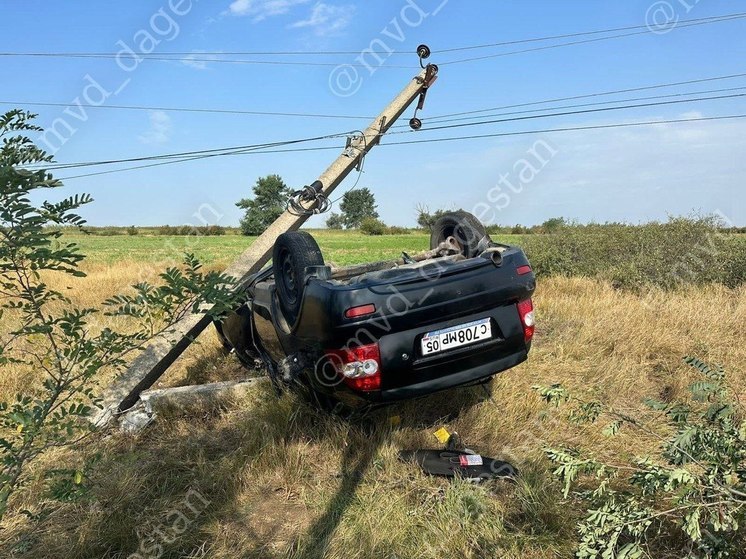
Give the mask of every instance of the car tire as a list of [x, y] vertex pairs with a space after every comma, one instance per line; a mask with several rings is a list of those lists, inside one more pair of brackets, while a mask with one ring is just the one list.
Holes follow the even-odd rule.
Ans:
[[464, 211], [458, 211], [445, 214], [438, 219], [433, 226], [431, 233], [430, 244], [430, 249], [435, 249], [444, 241], [449, 237], [454, 237], [458, 243], [462, 248], [462, 253], [465, 257], [470, 258], [476, 257], [480, 251], [480, 245], [487, 234], [485, 229], [481, 222], [473, 215]]
[[314, 238], [305, 231], [292, 231], [280, 235], [275, 242], [273, 250], [273, 269], [279, 302], [282, 311], [289, 324], [294, 324], [300, 312], [306, 281], [306, 268], [314, 266], [324, 266], [324, 260], [320, 249]]

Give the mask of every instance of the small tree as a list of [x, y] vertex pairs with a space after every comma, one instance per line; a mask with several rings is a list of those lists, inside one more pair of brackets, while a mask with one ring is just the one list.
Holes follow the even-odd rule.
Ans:
[[287, 201], [291, 194], [290, 190], [279, 175], [274, 174], [264, 177], [260, 177], [253, 188], [254, 198], [243, 198], [235, 204], [246, 212], [240, 223], [242, 234], [253, 236], [259, 235], [265, 231], [269, 225], [273, 222], [282, 214], [286, 207]]
[[326, 219], [326, 225], [328, 229], [339, 230], [343, 229], [344, 223], [344, 218], [341, 214], [333, 213]]
[[551, 234], [556, 233], [563, 229], [567, 224], [566, 220], [561, 217], [555, 217], [547, 220], [541, 224], [541, 229], [543, 232]]
[[[60, 229], [67, 226], [81, 228], [85, 221], [74, 212], [92, 200], [88, 195], [76, 195], [58, 202], [33, 203], [45, 190], [60, 187], [61, 183], [39, 167], [53, 160], [23, 134], [42, 129], [29, 123], [34, 115], [16, 109], [0, 117], [0, 315], [3, 319], [0, 329], [0, 367], [24, 378], [24, 392], [10, 401], [0, 401], [0, 519], [5, 512], [9, 498], [25, 482], [27, 467], [48, 450], [74, 444], [93, 430], [88, 415], [98, 403], [95, 393], [99, 372], [114, 372], [124, 367], [126, 360], [155, 336], [169, 328], [186, 315], [199, 310], [204, 303], [217, 305], [216, 313], [232, 306], [230, 279], [222, 274], [201, 272], [199, 261], [188, 255], [183, 269], [171, 268], [162, 273], [160, 286], [142, 282], [134, 286], [134, 293], [115, 296], [104, 303], [103, 309], [77, 306], [63, 293], [52, 288], [45, 281], [50, 270], [76, 279], [86, 275], [79, 267], [84, 258], [75, 243], [67, 242]], [[53, 495], [69, 497], [84, 481], [82, 471], [57, 468], [48, 472]], [[129, 317], [131, 329], [124, 333], [115, 331], [92, 320], [104, 310], [105, 314]], [[34, 165], [34, 171], [23, 168]]]
[[368, 217], [363, 219], [360, 225], [360, 231], [367, 235], [377, 236], [384, 235], [387, 231], [387, 226], [380, 220], [372, 217]]
[[710, 559], [742, 556], [746, 538], [743, 527], [746, 522], [746, 412], [736, 393], [727, 386], [723, 367], [712, 366], [693, 358], [685, 358], [685, 362], [698, 371], [701, 377], [690, 385], [691, 402], [664, 402], [648, 398], [644, 403], [657, 414], [657, 418], [637, 418], [597, 401], [575, 398], [559, 385], [535, 388], [545, 401], [558, 405], [568, 403], [572, 408], [568, 419], [576, 423], [594, 423], [604, 418], [608, 422], [603, 433], [613, 437], [621, 428], [629, 428], [661, 441], [661, 451], [658, 457], [640, 456], [628, 462], [612, 462], [581, 454], [573, 449], [547, 448], [547, 455], [557, 468], [553, 471], [564, 484], [565, 498], [575, 489], [574, 496], [586, 505], [587, 514], [578, 527], [580, 542], [577, 556], [584, 559], [638, 559], [649, 556], [650, 545], [668, 533], [675, 548], [670, 550], [672, 556]]
[[344, 223], [347, 228], [359, 228], [362, 222], [366, 218], [378, 218], [379, 216], [376, 210], [375, 198], [372, 192], [367, 188], [363, 188], [356, 190], [351, 190], [345, 193], [342, 199], [340, 206], [344, 219]]

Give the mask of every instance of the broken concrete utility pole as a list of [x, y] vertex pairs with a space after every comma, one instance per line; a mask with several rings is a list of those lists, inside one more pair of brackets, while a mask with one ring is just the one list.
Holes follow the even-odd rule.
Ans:
[[[135, 405], [141, 392], [151, 387], [183, 352], [212, 322], [212, 317], [204, 314], [193, 314], [184, 318], [171, 329], [151, 342], [122, 375], [101, 394], [103, 407], [92, 420], [97, 425], [102, 426], [110, 422], [118, 413]], [[427, 90], [437, 78], [437, 66], [429, 64], [405, 86], [397, 96], [375, 119], [362, 134], [351, 139], [343, 152], [319, 177], [310, 188], [317, 194], [326, 197], [361, 163], [364, 156], [373, 148], [415, 99], [419, 98], [417, 110], [422, 108]], [[243, 289], [249, 279], [269, 261], [275, 241], [283, 233], [300, 228], [312, 213], [319, 198], [311, 196], [298, 200], [305, 212], [285, 211], [237, 258], [225, 272], [237, 281], [237, 289]], [[416, 49], [421, 62], [430, 55], [430, 50], [424, 44]], [[416, 114], [410, 121], [410, 126], [416, 130], [422, 125]]]

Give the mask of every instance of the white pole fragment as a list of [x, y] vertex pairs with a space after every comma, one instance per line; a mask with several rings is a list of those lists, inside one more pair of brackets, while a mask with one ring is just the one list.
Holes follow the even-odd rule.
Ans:
[[254, 378], [238, 381], [229, 381], [150, 390], [144, 391], [139, 395], [139, 403], [119, 416], [120, 426], [123, 431], [130, 433], [135, 433], [140, 431], [155, 420], [159, 411], [166, 409], [180, 409], [190, 407], [197, 403], [209, 403], [224, 399], [236, 398], [244, 395], [267, 378]]

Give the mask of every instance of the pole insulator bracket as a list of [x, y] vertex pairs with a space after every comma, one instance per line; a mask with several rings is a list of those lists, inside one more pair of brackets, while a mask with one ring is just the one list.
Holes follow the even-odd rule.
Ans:
[[409, 125], [412, 130], [419, 130], [422, 126], [422, 121], [417, 116], [417, 112], [423, 108], [428, 90], [437, 79], [438, 75], [438, 66], [434, 64], [428, 64], [425, 68], [425, 75], [421, 82], [422, 84], [421, 90], [413, 118], [410, 118]]

